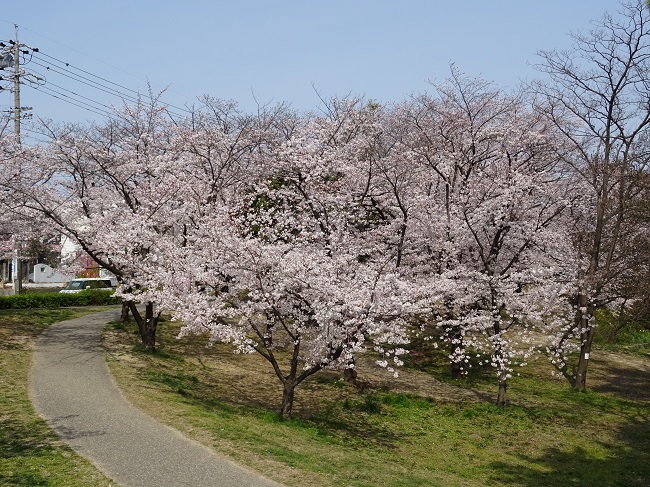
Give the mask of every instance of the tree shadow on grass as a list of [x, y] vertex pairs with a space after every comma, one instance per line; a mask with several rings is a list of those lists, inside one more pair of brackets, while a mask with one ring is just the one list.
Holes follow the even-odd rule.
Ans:
[[606, 374], [598, 374], [597, 380], [590, 386], [590, 389], [598, 392], [616, 395], [618, 397], [639, 401], [650, 402], [650, 366], [646, 365], [643, 367], [632, 367], [608, 363]]
[[571, 452], [554, 447], [549, 448], [540, 456], [520, 454], [516, 463], [509, 463], [502, 461], [495, 462], [491, 465], [496, 472], [492, 479], [502, 485], [508, 485], [544, 487], [561, 487], [565, 486], [586, 487], [650, 487], [650, 423], [642, 420], [633, 420], [619, 430], [616, 444], [597, 443], [607, 450], [606, 459], [600, 455], [596, 456], [582, 447], [575, 447]]
[[[36, 424], [29, 425], [6, 418], [0, 422], [0, 464], [7, 460], [9, 465], [17, 465], [30, 458], [51, 456], [55, 448], [52, 443], [53, 438], [48, 431]], [[0, 486], [46, 486], [51, 485], [50, 481], [38, 472], [30, 472], [20, 468], [12, 469], [0, 466]]]
[[296, 410], [291, 418], [281, 418], [277, 409], [271, 409], [268, 403], [258, 398], [246, 396], [239, 397], [237, 400], [211, 397], [201, 392], [196, 393], [189, 387], [185, 389], [178, 388], [177, 392], [182, 394], [186, 400], [191, 401], [208, 411], [214, 411], [218, 410], [220, 415], [231, 415], [235, 416], [252, 415], [270, 422], [283, 423], [297, 429], [303, 428], [316, 430], [319, 436], [325, 436], [349, 445], [353, 444], [364, 445], [371, 444], [390, 449], [395, 447], [403, 438], [395, 434], [388, 429], [381, 426], [380, 422], [367, 421], [369, 416], [381, 414], [381, 407], [372, 396], [365, 396], [365, 400], [353, 405], [347, 415], [331, 411], [321, 405], [304, 405]]
[[382, 426], [381, 422], [374, 422], [367, 421], [367, 415], [359, 414], [355, 419], [350, 416], [344, 417], [339, 417], [325, 413], [321, 413], [301, 419], [296, 417], [293, 421], [311, 428], [315, 428], [319, 436], [332, 439], [348, 446], [357, 445], [362, 448], [369, 445], [383, 449], [394, 450], [405, 439], [403, 435], [399, 435], [387, 428]]
[[50, 480], [37, 473], [25, 472], [0, 472], [0, 485], [7, 487], [11, 486], [18, 487], [25, 487], [48, 486], [53, 485]]
[[27, 425], [23, 423], [15, 421], [10, 419], [3, 419], [0, 423], [0, 458], [8, 458], [28, 456], [39, 456], [51, 452], [54, 448], [52, 445], [53, 438], [48, 430], [43, 431], [45, 427], [40, 427], [37, 425]]

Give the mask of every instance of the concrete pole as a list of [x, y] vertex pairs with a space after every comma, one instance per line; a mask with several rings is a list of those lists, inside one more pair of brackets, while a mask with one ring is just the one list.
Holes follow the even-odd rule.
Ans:
[[[14, 64], [14, 118], [15, 142], [18, 148], [20, 148], [21, 142], [20, 126], [21, 118], [20, 91], [20, 48], [18, 36], [18, 25], [15, 24]], [[16, 295], [20, 294], [22, 288], [21, 273], [21, 265], [19, 257], [19, 245], [15, 241], [15, 247], [12, 268], [13, 292]]]
[[15, 27], [14, 61], [14, 124], [16, 143], [20, 146], [20, 121], [21, 117], [20, 92], [20, 47], [18, 37], [18, 27], [16, 24]]

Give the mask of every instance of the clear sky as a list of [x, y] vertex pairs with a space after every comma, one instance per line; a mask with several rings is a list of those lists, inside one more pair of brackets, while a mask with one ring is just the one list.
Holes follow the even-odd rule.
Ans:
[[[87, 106], [121, 104], [120, 99], [72, 79], [65, 70], [63, 76], [52, 69], [62, 67], [55, 59], [69, 63], [70, 71], [126, 93], [147, 92], [147, 79], [155, 91], [168, 87], [162, 99], [176, 107], [194, 103], [203, 94], [238, 102], [245, 111], [254, 111], [259, 104], [287, 102], [300, 111], [316, 109], [320, 103], [317, 91], [325, 98], [353, 94], [383, 102], [398, 101], [431, 88], [426, 81], [447, 78], [451, 61], [464, 73], [485, 78], [506, 89], [538, 75], [532, 67], [539, 49], [567, 48], [570, 44], [569, 32], [589, 29], [591, 20], [600, 18], [605, 11], [616, 13], [620, 4], [615, 0], [466, 0], [462, 1], [422, 0], [218, 0], [207, 1], [127, 0], [98, 1], [92, 0], [26, 0], [4, 2], [0, 11], [0, 40], [14, 39], [14, 24], [19, 24], [19, 41], [40, 50], [40, 59], [24, 66], [28, 70], [45, 76], [48, 93], [25, 86], [21, 90], [21, 106], [33, 106], [33, 115], [57, 121], [101, 120], [101, 116], [53, 97], [73, 100], [70, 91], [82, 96], [75, 102]], [[5, 111], [13, 104], [13, 93], [0, 91], [0, 108]]]

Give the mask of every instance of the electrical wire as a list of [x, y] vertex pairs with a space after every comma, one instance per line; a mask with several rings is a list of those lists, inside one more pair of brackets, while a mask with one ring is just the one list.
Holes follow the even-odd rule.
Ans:
[[[150, 96], [142, 93], [109, 80], [103, 77], [94, 74], [70, 64], [70, 63], [60, 60], [39, 50], [38, 52], [34, 52], [35, 56], [41, 59], [42, 62], [48, 62], [41, 57], [46, 57], [62, 65], [65, 65], [65, 68], [61, 67], [60, 68], [74, 75], [111, 90], [120, 93], [125, 96], [129, 96], [116, 89], [107, 87], [104, 85], [80, 75], [74, 73], [66, 68], [70, 68], [93, 77], [122, 89], [130, 92], [140, 97], [153, 101], [154, 99]], [[191, 110], [166, 103], [165, 105], [179, 111], [191, 114]]]
[[[57, 74], [86, 86], [103, 92], [109, 95], [117, 97], [124, 103], [139, 103], [140, 99], [111, 87], [86, 77], [73, 72], [68, 69], [52, 65], [45, 64], [35, 61], [31, 61], [35, 64], [47, 70], [47, 72]], [[184, 118], [187, 116], [169, 109], [172, 105], [165, 104], [167, 111], [171, 117]], [[144, 98], [154, 100], [150, 96], [144, 95], [138, 95]], [[129, 90], [136, 94], [138, 93], [133, 90]], [[186, 113], [191, 113], [188, 109]]]
[[[129, 72], [116, 66], [114, 66], [102, 60], [87, 54], [67, 45], [33, 30], [24, 26], [17, 25], [16, 23], [12, 22], [2, 19], [0, 21], [3, 21], [12, 25], [12, 26], [16, 26], [25, 31], [31, 32], [36, 35], [53, 43], [63, 47], [71, 51], [75, 52], [95, 61], [105, 65], [109, 67], [114, 70], [120, 71], [128, 75], [148, 82], [147, 79]], [[186, 109], [175, 107], [183, 111]]]
[[47, 95], [83, 109], [101, 116], [105, 116], [111, 118], [115, 116], [109, 112], [94, 108], [87, 105], [79, 103], [75, 100], [70, 99], [69, 95], [64, 94], [52, 89], [45, 86], [34, 86], [26, 85], [35, 90]]
[[77, 67], [70, 65], [70, 63], [65, 62], [38, 50], [37, 56], [44, 56], [53, 60], [68, 67], [70, 67], [85, 74], [92, 76], [106, 82], [114, 85], [125, 90], [138, 94], [137, 91], [133, 90], [129, 88], [94, 74]]
[[[39, 49], [23, 46], [28, 49], [20, 54], [30, 55], [29, 64], [33, 64], [45, 69], [49, 73], [54, 73], [93, 89], [101, 91], [109, 95], [117, 97], [124, 103], [138, 103], [143, 99], [158, 101], [151, 96], [144, 94], [103, 77], [97, 75], [43, 52]], [[44, 83], [54, 86], [57, 90], [29, 83], [26, 86], [65, 102], [101, 116], [114, 117], [113, 108], [50, 81]], [[169, 104], [163, 102], [166, 112], [171, 119], [178, 118], [183, 118], [192, 113], [189, 109]], [[89, 105], [84, 99], [96, 105]], [[11, 41], [2, 41], [11, 44]]]
[[128, 101], [137, 102], [138, 100], [130, 95], [125, 94], [111, 88], [99, 84], [87, 78], [76, 75], [73, 73], [67, 74], [57, 69], [40, 63], [35, 62], [33, 63], [44, 68], [49, 72], [53, 72], [61, 75], [85, 85], [95, 89], [97, 89], [111, 95], [116, 96]]
[[77, 93], [64, 87], [63, 87], [49, 81], [44, 87], [52, 86], [61, 90], [66, 91], [71, 94], [89, 102], [92, 104], [97, 105], [102, 109], [106, 109], [110, 113], [113, 109], [111, 106], [98, 102], [92, 99]]

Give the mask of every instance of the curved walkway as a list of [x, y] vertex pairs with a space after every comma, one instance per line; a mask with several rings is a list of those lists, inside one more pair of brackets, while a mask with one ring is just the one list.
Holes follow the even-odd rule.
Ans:
[[124, 487], [162, 487], [166, 486], [211, 487], [270, 487], [279, 485], [235, 464], [198, 443], [184, 437], [178, 432], [153, 420], [126, 401], [112, 380], [105, 362], [101, 345], [101, 334], [105, 323], [118, 318], [120, 312], [111, 310], [55, 324], [48, 328], [37, 340], [33, 357], [30, 385], [30, 396], [36, 410], [73, 449], [96, 465], [101, 471]]

